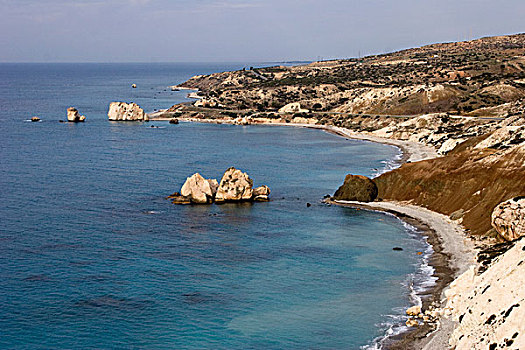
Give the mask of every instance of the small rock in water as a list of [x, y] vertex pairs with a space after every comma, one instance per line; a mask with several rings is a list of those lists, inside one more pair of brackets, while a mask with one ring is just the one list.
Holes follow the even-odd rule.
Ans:
[[311, 203], [308, 203], [307, 201], [306, 205], [307, 207], [311, 207]]
[[59, 120], [59, 123], [65, 123], [65, 121], [63, 120]]
[[399, 247], [394, 247], [393, 250], [396, 251], [403, 251], [403, 248]]
[[34, 115], [31, 119], [32, 122], [37, 122], [41, 120], [39, 117], [35, 116]]
[[84, 115], [80, 115], [78, 110], [77, 109], [73, 107], [69, 107], [67, 110], [67, 118], [68, 122], [75, 122], [75, 123], [79, 122], [83, 122], [87, 119], [86, 118]]
[[137, 85], [136, 84], [132, 84], [131, 87], [133, 88], [137, 88]]
[[169, 120], [169, 124], [179, 124], [179, 120], [177, 118], [173, 118]]

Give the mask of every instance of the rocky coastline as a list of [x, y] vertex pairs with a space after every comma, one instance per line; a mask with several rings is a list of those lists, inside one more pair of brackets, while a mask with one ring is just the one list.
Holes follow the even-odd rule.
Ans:
[[[273, 67], [220, 73], [192, 78], [178, 87], [198, 90], [199, 101], [173, 106], [149, 119], [241, 125], [283, 125], [321, 129], [343, 137], [384, 143], [399, 147], [403, 154], [400, 166], [369, 181], [349, 176], [344, 180], [348, 190], [341, 190], [327, 203], [388, 212], [420, 228], [435, 251], [431, 259], [438, 281], [417, 312], [409, 309], [408, 332], [396, 336], [382, 344], [388, 349], [488, 349], [525, 347], [525, 328], [517, 320], [525, 318], [525, 290], [521, 287], [524, 256], [523, 239], [525, 220], [523, 198], [525, 191], [525, 33], [456, 43], [438, 44], [360, 59], [326, 61], [298, 67]], [[360, 185], [351, 187], [352, 180]]]

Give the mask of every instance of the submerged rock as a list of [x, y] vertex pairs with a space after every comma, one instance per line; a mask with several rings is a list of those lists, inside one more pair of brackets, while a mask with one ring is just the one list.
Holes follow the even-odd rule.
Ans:
[[171, 200], [173, 204], [191, 204], [191, 200], [190, 197], [183, 196], [178, 192], [176, 192], [166, 197], [166, 199]]
[[343, 185], [340, 186], [333, 196], [335, 200], [357, 201], [364, 202], [370, 202], [375, 200], [377, 196], [378, 192], [376, 184], [370, 179], [364, 176], [358, 175], [354, 175], [349, 174], [345, 178]]
[[525, 236], [525, 196], [523, 197], [517, 197], [501, 203], [493, 210], [491, 221], [492, 225], [502, 238], [508, 241], [516, 240], [522, 236]]
[[80, 115], [78, 110], [77, 109], [73, 107], [69, 107], [67, 110], [67, 118], [68, 122], [84, 122], [86, 118], [84, 115]]
[[109, 106], [108, 115], [109, 120], [118, 121], [147, 121], [150, 119], [141, 107], [134, 103], [116, 102], [111, 102]]

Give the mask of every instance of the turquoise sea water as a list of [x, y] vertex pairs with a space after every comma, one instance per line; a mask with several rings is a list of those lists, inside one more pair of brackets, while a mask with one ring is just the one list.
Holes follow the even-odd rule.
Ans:
[[[35, 348], [240, 349], [354, 349], [373, 344], [374, 339], [382, 336], [410, 302], [409, 282], [420, 277], [421, 257], [415, 253], [429, 247], [397, 218], [383, 214], [324, 205], [320, 201], [323, 195], [333, 193], [348, 173], [371, 175], [399, 154], [397, 148], [367, 142], [346, 140], [318, 130], [285, 127], [150, 123], [114, 123], [107, 121], [106, 111], [111, 100], [136, 101], [148, 111], [165, 108], [184, 100], [185, 92], [170, 92], [167, 86], [183, 81], [193, 75], [240, 68], [240, 64], [1, 64], [0, 69], [0, 197], [0, 348]], [[205, 176], [219, 179], [230, 165], [248, 172], [256, 185], [267, 184], [272, 190], [270, 203], [199, 206], [173, 206], [163, 197], [179, 189], [186, 177], [198, 171]], [[86, 124], [59, 124], [68, 106], [75, 106], [88, 117]], [[26, 122], [33, 114], [43, 118], [41, 123]], [[391, 251], [395, 246], [403, 247], [403, 252]]]

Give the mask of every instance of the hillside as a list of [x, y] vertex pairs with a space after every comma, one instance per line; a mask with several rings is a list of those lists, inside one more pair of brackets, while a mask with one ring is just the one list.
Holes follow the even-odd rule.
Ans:
[[524, 106], [525, 93], [525, 34], [491, 37], [465, 42], [437, 44], [382, 55], [370, 56], [365, 58], [316, 62], [308, 65], [293, 67], [282, 66], [227, 72], [195, 77], [182, 84], [181, 87], [198, 88], [204, 98], [200, 106], [246, 111], [275, 112], [290, 103], [300, 103], [301, 107], [315, 114], [326, 112], [338, 112], [354, 114], [409, 115], [440, 112], [474, 116], [505, 116]]

